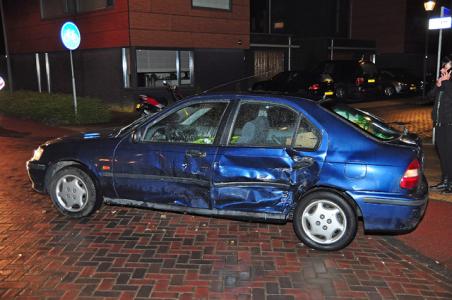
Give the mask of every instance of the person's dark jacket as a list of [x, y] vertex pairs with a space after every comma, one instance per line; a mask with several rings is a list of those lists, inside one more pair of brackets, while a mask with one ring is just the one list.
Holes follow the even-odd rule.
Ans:
[[441, 126], [452, 125], [452, 81], [448, 80], [449, 81], [443, 81], [441, 87], [436, 86], [431, 90], [429, 94], [435, 99], [434, 105], [432, 111], [432, 118], [434, 126]]

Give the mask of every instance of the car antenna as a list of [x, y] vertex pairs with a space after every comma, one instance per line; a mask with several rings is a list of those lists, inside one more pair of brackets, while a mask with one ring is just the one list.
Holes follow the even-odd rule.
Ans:
[[251, 79], [260, 76], [266, 75], [271, 72], [275, 73], [279, 73], [272, 70], [270, 70], [265, 72], [249, 76], [248, 76], [234, 80], [224, 83], [217, 85], [206, 90], [202, 92], [201, 93], [201, 94], [205, 94], [213, 90], [226, 86], [231, 84], [240, 82], [244, 80]]

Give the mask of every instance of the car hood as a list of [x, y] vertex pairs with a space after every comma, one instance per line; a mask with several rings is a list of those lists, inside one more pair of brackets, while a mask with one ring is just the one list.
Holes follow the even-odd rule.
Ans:
[[70, 135], [57, 138], [46, 142], [45, 144], [48, 145], [65, 142], [81, 141], [88, 140], [97, 140], [115, 138], [119, 130], [119, 128], [108, 128], [104, 129], [99, 129], [101, 130], [83, 132]]

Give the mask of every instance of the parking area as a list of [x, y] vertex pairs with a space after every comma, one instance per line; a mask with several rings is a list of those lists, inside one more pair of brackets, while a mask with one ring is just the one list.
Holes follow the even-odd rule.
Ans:
[[[102, 299], [106, 298], [119, 299], [147, 298], [160, 299], [394, 299], [452, 299], [452, 283], [449, 269], [432, 265], [429, 259], [408, 247], [393, 236], [364, 235], [361, 226], [354, 242], [342, 251], [328, 253], [311, 250], [300, 243], [293, 232], [291, 223], [283, 225], [245, 222], [115, 206], [104, 206], [89, 219], [71, 220], [58, 214], [47, 196], [38, 194], [31, 190], [24, 164], [38, 144], [48, 139], [69, 132], [63, 129], [49, 128], [38, 124], [0, 117], [0, 148], [2, 156], [0, 166], [0, 299]], [[374, 102], [373, 109], [385, 110]], [[419, 117], [420, 112], [413, 111], [413, 117]], [[424, 107], [422, 116], [427, 113], [428, 107]]]

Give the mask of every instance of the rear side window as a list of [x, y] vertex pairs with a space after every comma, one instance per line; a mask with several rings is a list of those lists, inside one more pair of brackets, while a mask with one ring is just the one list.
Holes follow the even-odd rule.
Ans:
[[311, 150], [315, 150], [318, 146], [320, 142], [320, 134], [318, 130], [312, 124], [307, 121], [303, 116], [300, 121], [300, 124], [296, 135], [294, 147], [309, 151]]
[[327, 108], [332, 112], [337, 115], [374, 137], [381, 140], [392, 140], [397, 138], [400, 136], [400, 132], [393, 128], [376, 117], [360, 110], [355, 109], [346, 105], [337, 104]]
[[234, 124], [232, 134], [229, 140], [229, 145], [240, 145], [266, 147], [283, 147], [291, 145], [298, 119], [298, 114], [289, 108], [284, 106], [264, 103], [243, 103], [240, 108]]

